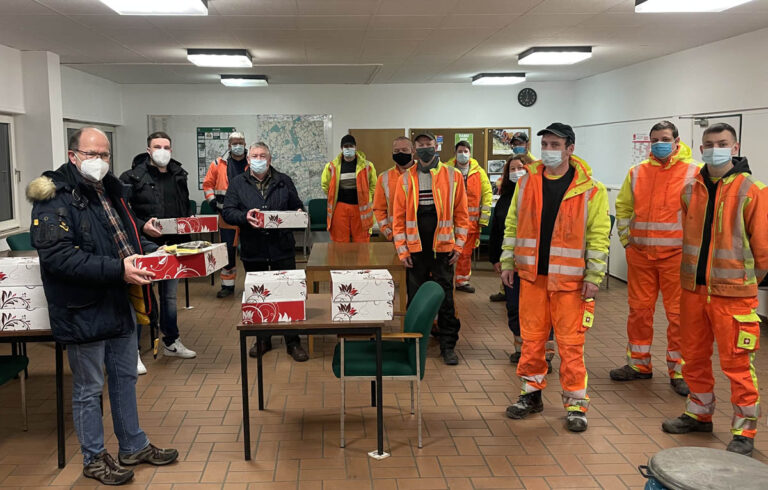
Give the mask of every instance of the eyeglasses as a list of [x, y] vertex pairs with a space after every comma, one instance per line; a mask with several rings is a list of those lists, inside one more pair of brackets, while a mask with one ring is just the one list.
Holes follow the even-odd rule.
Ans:
[[76, 149], [72, 150], [72, 151], [80, 153], [84, 155], [89, 159], [96, 158], [101, 158], [101, 159], [106, 161], [110, 160], [111, 156], [111, 152], [98, 153], [100, 152], [87, 152]]

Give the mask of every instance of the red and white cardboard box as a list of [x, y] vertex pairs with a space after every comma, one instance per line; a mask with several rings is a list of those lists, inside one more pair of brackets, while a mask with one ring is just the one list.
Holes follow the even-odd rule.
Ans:
[[257, 227], [268, 229], [302, 229], [307, 227], [308, 221], [308, 215], [303, 211], [258, 211], [256, 214]]
[[50, 326], [49, 313], [47, 308], [37, 308], [32, 310], [14, 309], [0, 309], [0, 331], [14, 331], [37, 330], [50, 330]]
[[387, 301], [392, 301], [394, 297], [394, 285], [391, 274], [385, 269], [373, 269], [369, 270], [330, 270], [331, 282], [332, 302], [346, 302]]
[[155, 273], [154, 281], [173, 279], [199, 277], [206, 276], [224, 267], [228, 261], [226, 243], [218, 243], [200, 250], [200, 253], [179, 256], [160, 251], [136, 258], [135, 266]]
[[156, 220], [156, 224], [163, 235], [174, 234], [186, 234], [212, 232], [218, 231], [218, 215], [204, 215], [202, 216], [195, 216], [179, 218], [160, 219]]
[[0, 286], [0, 310], [13, 309], [19, 309], [30, 310], [40, 308], [47, 308], [48, 305], [43, 286], [16, 286], [4, 287]]
[[304, 301], [307, 295], [306, 276], [304, 269], [296, 270], [270, 271], [248, 272], [245, 277], [243, 303], [254, 303], [288, 301]]
[[[285, 322], [289, 323], [306, 319], [306, 304], [304, 300], [298, 300], [294, 301], [263, 302], [257, 303], [244, 303], [242, 306], [242, 324], [251, 324]], [[244, 300], [247, 299], [244, 294]]]
[[0, 259], [0, 288], [4, 288], [8, 286], [41, 286], [42, 284], [39, 261], [38, 257], [6, 257]]
[[345, 302], [333, 302], [331, 314], [332, 322], [371, 321], [369, 320], [384, 321], [393, 319], [393, 300], [386, 301]]

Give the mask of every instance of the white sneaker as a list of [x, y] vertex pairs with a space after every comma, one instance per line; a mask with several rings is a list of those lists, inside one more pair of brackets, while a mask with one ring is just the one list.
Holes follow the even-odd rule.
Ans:
[[183, 358], [187, 359], [191, 358], [195, 358], [197, 354], [193, 351], [187, 348], [177, 339], [174, 343], [169, 346], [163, 344], [163, 356], [171, 356]]
[[147, 372], [147, 370], [141, 359], [140, 355], [140, 351], [138, 351], [137, 362], [137, 374], [140, 375], [145, 375]]

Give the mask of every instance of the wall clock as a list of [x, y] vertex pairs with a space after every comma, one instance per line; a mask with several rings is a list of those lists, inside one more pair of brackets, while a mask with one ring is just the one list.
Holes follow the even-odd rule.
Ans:
[[530, 107], [536, 103], [537, 99], [537, 94], [535, 90], [531, 88], [523, 88], [518, 94], [518, 102], [524, 107]]

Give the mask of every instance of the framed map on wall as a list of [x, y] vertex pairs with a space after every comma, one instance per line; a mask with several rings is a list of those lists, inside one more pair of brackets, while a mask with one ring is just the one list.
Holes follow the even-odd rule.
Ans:
[[198, 186], [199, 190], [203, 190], [203, 182], [210, 164], [216, 159], [225, 155], [228, 149], [228, 142], [229, 134], [237, 130], [233, 127], [197, 127], [197, 138]]

